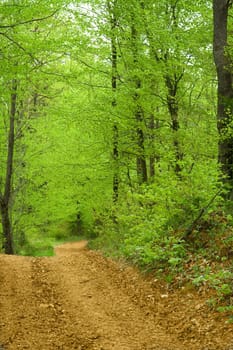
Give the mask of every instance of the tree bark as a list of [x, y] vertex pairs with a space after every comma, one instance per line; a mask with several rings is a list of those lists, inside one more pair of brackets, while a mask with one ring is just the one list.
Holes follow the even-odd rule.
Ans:
[[[135, 92], [133, 97], [135, 104], [135, 110], [136, 128], [138, 153], [136, 161], [137, 167], [137, 173], [139, 185], [148, 181], [147, 166], [145, 152], [145, 138], [142, 126], [144, 120], [143, 109], [140, 103], [139, 99], [140, 97], [138, 92], [141, 88], [141, 80], [136, 74], [133, 78], [135, 85]], [[137, 44], [138, 34], [135, 25], [134, 21], [135, 21], [132, 15], [131, 37], [132, 43], [132, 48], [133, 60], [135, 68], [137, 68], [138, 62], [138, 53]]]
[[150, 172], [149, 172], [151, 180], [152, 179], [153, 179], [155, 175], [155, 162], [154, 145], [154, 139], [155, 123], [155, 119], [154, 114], [151, 114], [149, 123], [150, 135], [151, 150], [149, 166]]
[[218, 97], [217, 116], [217, 125], [219, 134], [218, 155], [218, 159], [223, 175], [224, 181], [228, 186], [228, 197], [232, 199], [233, 191], [233, 136], [232, 123], [233, 107], [232, 100], [233, 96], [232, 79], [232, 72], [230, 56], [227, 51], [228, 47], [228, 29], [227, 31], [228, 22], [229, 8], [233, 1], [221, 0], [213, 0], [214, 33], [213, 44], [213, 54], [217, 73], [218, 85], [218, 89], [217, 93]]
[[144, 137], [144, 133], [142, 129], [143, 117], [143, 112], [141, 106], [137, 104], [138, 97], [136, 93], [134, 97], [136, 103], [136, 107], [137, 109], [135, 114], [137, 123], [137, 144], [138, 148], [137, 163], [137, 173], [139, 185], [148, 181], [147, 168], [145, 152], [145, 148], [144, 144], [145, 142]]
[[[117, 105], [117, 103], [115, 95], [117, 90], [117, 52], [116, 33], [115, 33], [117, 26], [117, 20], [115, 12], [116, 1], [114, 0], [112, 4], [108, 0], [107, 6], [108, 4], [108, 9], [110, 17], [111, 29], [111, 57], [112, 63], [111, 84], [113, 96], [112, 104], [113, 110]], [[119, 152], [118, 148], [119, 144], [119, 134], [118, 127], [117, 123], [114, 123], [113, 128], [113, 160], [114, 164], [113, 183], [113, 201], [115, 204], [118, 200], [119, 194]]]
[[9, 205], [2, 200], [1, 201], [0, 209], [1, 211], [1, 215], [3, 234], [3, 249], [6, 254], [14, 254], [13, 244], [12, 231], [11, 223], [10, 219], [9, 210]]
[[184, 74], [182, 74], [178, 76], [174, 73], [173, 77], [172, 78], [169, 74], [165, 76], [165, 81], [168, 93], [167, 94], [167, 104], [169, 112], [171, 119], [171, 127], [174, 134], [174, 138], [173, 143], [175, 151], [175, 172], [179, 177], [182, 169], [180, 162], [183, 158], [183, 155], [180, 148], [180, 144], [177, 135], [178, 130], [180, 129], [179, 118], [178, 114], [179, 108], [177, 97], [178, 84], [183, 75]]
[[9, 130], [8, 139], [8, 148], [7, 159], [5, 180], [4, 193], [0, 195], [0, 209], [2, 221], [3, 237], [3, 248], [6, 254], [14, 254], [13, 244], [13, 240], [12, 227], [10, 217], [10, 203], [12, 188], [13, 163], [14, 152], [15, 130], [16, 102], [17, 104], [17, 81], [13, 78], [12, 83], [11, 102], [10, 113]]
[[118, 137], [119, 139], [118, 132], [118, 128], [116, 124], [114, 124], [113, 129], [113, 153], [114, 165], [113, 184], [113, 201], [115, 204], [118, 200], [119, 194], [119, 160], [118, 141]]

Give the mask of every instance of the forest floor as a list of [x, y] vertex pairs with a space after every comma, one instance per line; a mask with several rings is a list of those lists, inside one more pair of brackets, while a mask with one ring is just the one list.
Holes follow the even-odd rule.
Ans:
[[17, 349], [44, 350], [53, 350], [57, 349], [66, 350], [78, 349], [126, 350], [130, 349], [141, 350], [233, 350], [233, 325], [228, 323], [224, 316], [216, 312], [210, 310], [206, 304], [206, 295], [195, 290], [187, 288], [171, 290], [153, 278], [145, 278], [134, 269], [123, 263], [115, 262], [103, 257], [97, 252], [89, 251], [85, 246], [87, 242], [81, 242], [61, 245], [55, 248], [56, 256], [39, 258], [29, 257], [0, 255], [0, 349], [13, 350]]

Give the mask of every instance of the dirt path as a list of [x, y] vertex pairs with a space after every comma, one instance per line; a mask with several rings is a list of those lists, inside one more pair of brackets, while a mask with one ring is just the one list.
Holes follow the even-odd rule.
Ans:
[[185, 349], [202, 350], [233, 350], [233, 341], [232, 326], [219, 319], [219, 315], [207, 312], [204, 302], [193, 294], [168, 295], [167, 291], [155, 285], [150, 281], [143, 280], [141, 276], [131, 268], [125, 267], [103, 258], [99, 253], [88, 251], [85, 247], [85, 242], [62, 245], [56, 248], [56, 256], [49, 258], [35, 258], [0, 255], [0, 349], [12, 350], [16, 349], [47, 350], [85, 349], [94, 350], [126, 350], [130, 349], [141, 350], [181, 350]]

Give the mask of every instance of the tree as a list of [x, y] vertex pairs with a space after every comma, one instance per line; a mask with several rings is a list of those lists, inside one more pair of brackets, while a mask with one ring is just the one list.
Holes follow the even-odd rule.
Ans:
[[217, 122], [219, 134], [219, 140], [218, 157], [222, 172], [224, 176], [224, 182], [229, 186], [227, 187], [229, 198], [233, 199], [233, 140], [232, 125], [233, 105], [232, 101], [233, 97], [232, 74], [232, 62], [230, 53], [230, 49], [228, 45], [229, 26], [228, 21], [230, 8], [233, 2], [229, 0], [214, 0], [213, 3], [214, 27], [214, 38], [213, 49], [218, 81], [218, 95], [217, 118]]
[[137, 24], [134, 11], [132, 9], [131, 18], [131, 39], [132, 61], [133, 75], [132, 79], [135, 85], [133, 95], [135, 119], [136, 123], [137, 154], [136, 160], [137, 168], [137, 175], [139, 184], [146, 183], [148, 179], [147, 168], [146, 156], [145, 151], [145, 137], [143, 129], [144, 115], [143, 108], [141, 102], [140, 95], [142, 87], [142, 82], [138, 71], [140, 71], [138, 59], [138, 46], [140, 46], [140, 35], [138, 31]]
[[[212, 58], [210, 22], [211, 8], [200, 2], [191, 5], [188, 0], [146, 1], [105, 0], [66, 2], [66, 8], [58, 11], [64, 1], [33, 2], [33, 6], [29, 7], [29, 1], [22, 0], [22, 10], [18, 15], [16, 3], [12, 8], [11, 16], [8, 6], [3, 6], [5, 14], [0, 33], [3, 40], [1, 44], [6, 70], [1, 62], [2, 78], [6, 87], [15, 79], [17, 81], [13, 173], [11, 183], [10, 216], [12, 224], [16, 223], [15, 242], [20, 231], [25, 232], [25, 237], [40, 237], [48, 232], [54, 234], [79, 218], [88, 231], [100, 213], [110, 225], [114, 221], [113, 230], [120, 226], [119, 232], [127, 231], [134, 238], [139, 229], [151, 235], [148, 240], [153, 239], [154, 232], [167, 232], [168, 228], [186, 224], [183, 219], [190, 220], [213, 194], [216, 183], [216, 122], [214, 114], [215, 92], [213, 62]], [[1, 120], [0, 133], [4, 134], [1, 150], [1, 162], [0, 175], [5, 186], [7, 155], [5, 146], [10, 124], [9, 102], [13, 97], [11, 88], [2, 90], [1, 111], [5, 116], [5, 124]]]
[[[15, 193], [15, 187], [19, 180], [14, 178], [14, 170], [16, 162], [16, 158], [21, 156], [19, 151], [16, 146], [19, 135], [23, 135], [22, 129], [27, 129], [30, 112], [25, 113], [25, 109], [30, 110], [32, 103], [35, 109], [37, 95], [35, 78], [39, 69], [49, 62], [44, 60], [44, 50], [42, 49], [43, 35], [40, 35], [39, 24], [44, 21], [49, 21], [57, 13], [57, 9], [51, 10], [53, 7], [52, 3], [48, 6], [40, 6], [38, 16], [38, 3], [31, 6], [31, 2], [22, 1], [20, 11], [18, 11], [19, 4], [14, 4], [9, 7], [8, 1], [0, 4], [2, 13], [4, 14], [0, 28], [2, 60], [7, 68], [1, 67], [1, 85], [6, 87], [2, 94], [1, 113], [6, 118], [2, 121], [1, 130], [2, 142], [1, 153], [0, 192], [0, 209], [3, 237], [3, 248], [6, 254], [14, 254], [13, 224], [12, 226], [13, 209]], [[3, 147], [4, 143], [4, 139], [8, 147]], [[22, 157], [18, 164], [23, 163]], [[24, 119], [25, 114], [28, 116]]]
[[15, 120], [16, 116], [17, 96], [17, 80], [13, 78], [12, 83], [12, 89], [10, 97], [11, 101], [10, 103], [9, 130], [8, 140], [7, 157], [4, 191], [2, 194], [0, 191], [0, 209], [2, 220], [3, 234], [4, 238], [3, 243], [3, 248], [7, 254], [13, 254], [14, 250], [13, 247], [13, 243], [12, 230], [10, 218], [10, 203], [12, 188], [13, 164], [14, 149], [15, 135]]
[[[112, 70], [111, 77], [112, 95], [113, 93], [112, 102], [113, 111], [117, 104], [116, 98], [117, 86], [117, 63], [118, 57], [117, 50], [116, 33], [117, 27], [116, 6], [117, 0], [107, 1], [107, 5], [109, 13], [111, 28], [111, 58]], [[119, 134], [117, 122], [113, 122], [113, 159], [114, 163], [113, 166], [114, 170], [113, 179], [113, 202], [116, 203], [118, 199], [119, 193], [119, 151], [118, 147], [119, 139]]]

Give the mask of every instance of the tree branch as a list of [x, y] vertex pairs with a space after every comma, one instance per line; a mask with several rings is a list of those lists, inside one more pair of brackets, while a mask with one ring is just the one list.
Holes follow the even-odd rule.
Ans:
[[201, 219], [206, 212], [207, 210], [214, 201], [218, 195], [222, 192], [222, 188], [221, 187], [210, 200], [205, 207], [201, 208], [201, 209], [197, 217], [196, 218], [186, 230], [183, 235], [182, 239], [186, 240], [192, 233], [196, 228]]
[[29, 56], [36, 62], [38, 63], [38, 59], [37, 61], [36, 57], [32, 56], [34, 55], [32, 54], [26, 50], [23, 46], [10, 37], [10, 36], [3, 32], [0, 32], [0, 35], [4, 36], [7, 39], [21, 50], [27, 54]]
[[20, 22], [14, 24], [8, 25], [0, 25], [0, 28], [3, 29], [9, 28], [13, 28], [17, 26], [26, 24], [36, 22], [45, 20], [54, 16], [59, 10], [58, 8], [57, 10], [53, 12], [53, 13], [49, 15], [44, 17], [31, 19], [26, 21]]

